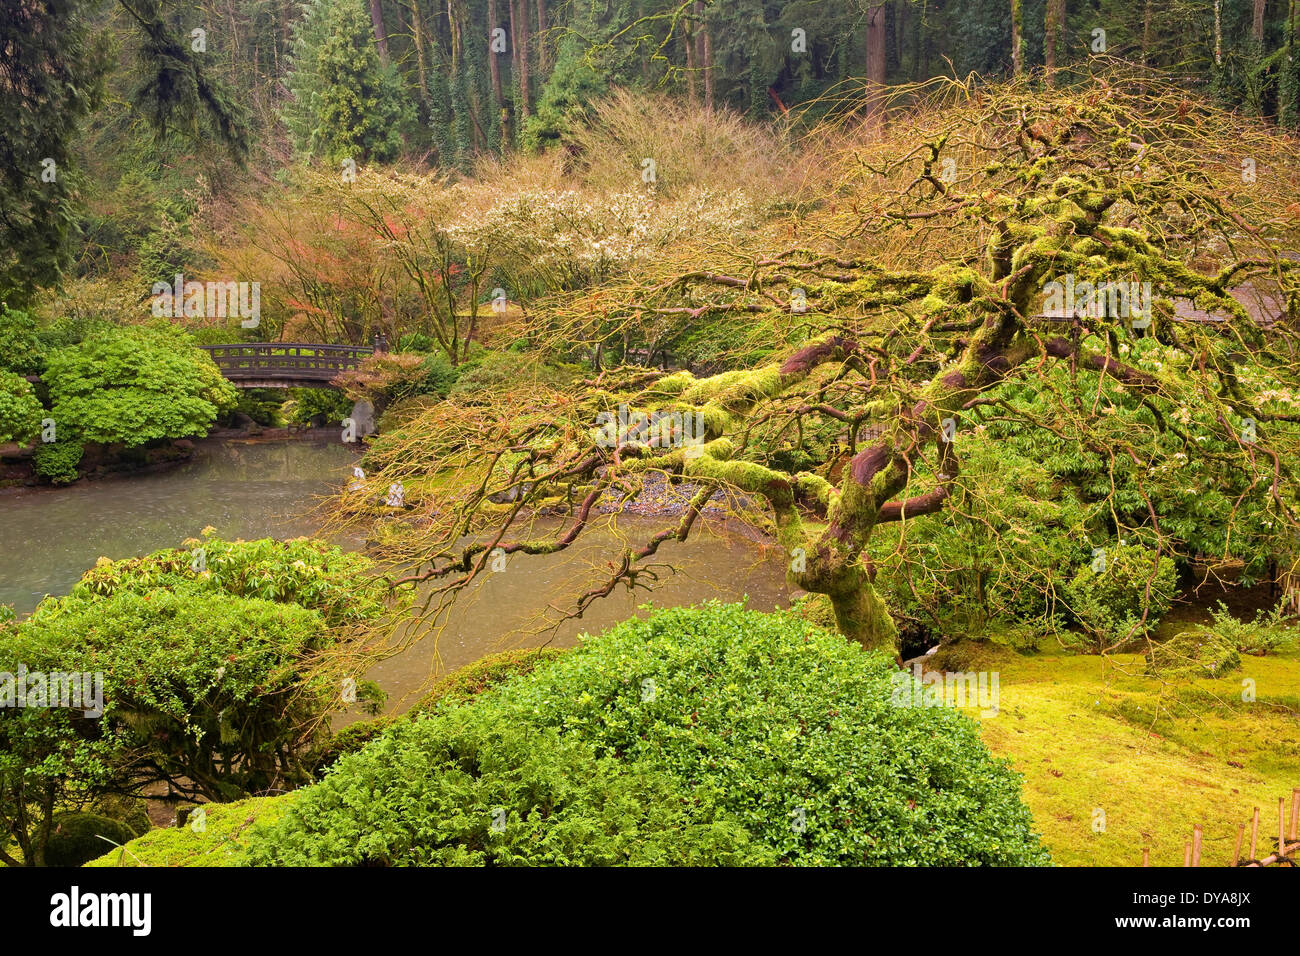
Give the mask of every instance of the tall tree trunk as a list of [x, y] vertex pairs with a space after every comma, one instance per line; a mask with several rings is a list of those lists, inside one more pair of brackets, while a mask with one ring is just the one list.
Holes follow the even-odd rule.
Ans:
[[683, 40], [685, 51], [687, 86], [689, 100], [693, 103], [698, 103], [698, 90], [697, 75], [698, 69], [696, 51], [697, 36], [694, 26], [691, 22], [687, 21], [683, 29]]
[[922, 82], [924, 68], [927, 64], [924, 59], [925, 51], [925, 41], [923, 27], [928, 7], [928, 0], [922, 0], [919, 14], [913, 18], [914, 49], [913, 82]]
[[1284, 40], [1285, 53], [1279, 85], [1279, 124], [1288, 128], [1295, 128], [1300, 125], [1300, 65], [1297, 61], [1300, 52], [1297, 48], [1297, 32], [1300, 28], [1300, 0], [1290, 0]]
[[706, 108], [710, 110], [714, 109], [714, 82], [711, 38], [706, 17], [706, 7], [702, 0], [696, 0], [696, 11], [699, 18], [699, 46], [697, 50], [697, 58], [699, 66], [703, 73], [703, 82]]
[[381, 60], [386, 63], [388, 58], [387, 40], [382, 11], [382, 0], [370, 0], [369, 9], [377, 46]]
[[1010, 0], [1011, 6], [1011, 34], [1013, 75], [1019, 76], [1023, 70], [1022, 32], [1022, 0]]
[[1046, 7], [1044, 45], [1045, 69], [1049, 85], [1054, 82], [1054, 75], [1058, 65], [1058, 50], [1064, 51], [1064, 34], [1066, 6], [1065, 0], [1048, 0]]
[[1258, 49], [1262, 51], [1264, 40], [1264, 25], [1267, 0], [1254, 0], [1253, 10], [1252, 37], [1256, 44]]
[[548, 48], [548, 20], [546, 6], [546, 0], [536, 0], [537, 16], [537, 28], [536, 43], [538, 50], [538, 62], [540, 74], [544, 75], [548, 73], [550, 68], [550, 58]]
[[510, 22], [513, 53], [514, 75], [519, 91], [518, 113], [517, 122], [527, 119], [529, 115], [529, 80], [528, 25], [529, 7], [528, 0], [510, 0]]
[[866, 104], [867, 123], [871, 128], [878, 129], [883, 125], [883, 116], [887, 58], [886, 43], [886, 5], [882, 2], [869, 8], [867, 13], [866, 60], [867, 97]]
[[[493, 51], [490, 45], [489, 50], [489, 64], [491, 84], [493, 93], [495, 109], [499, 112], [503, 104], [501, 75], [497, 52]], [[489, 45], [492, 41], [493, 33], [500, 25], [498, 15], [497, 0], [487, 0]]]
[[420, 85], [419, 100], [424, 106], [426, 120], [431, 106], [429, 90], [426, 57], [426, 47], [427, 39], [424, 32], [423, 18], [418, 0], [412, 0], [409, 7], [411, 19], [413, 43], [415, 48], [417, 64], [417, 71]]
[[899, 73], [905, 75], [903, 66], [904, 62], [904, 40], [908, 17], [909, 4], [904, 0], [895, 0], [893, 17], [894, 23], [895, 59], [898, 66]]
[[1141, 43], [1141, 62], [1144, 67], [1149, 65], [1151, 50], [1153, 15], [1154, 0], [1144, 0], [1143, 27]]
[[1222, 66], [1222, 39], [1221, 0], [1214, 0], [1214, 57], [1216, 70]]

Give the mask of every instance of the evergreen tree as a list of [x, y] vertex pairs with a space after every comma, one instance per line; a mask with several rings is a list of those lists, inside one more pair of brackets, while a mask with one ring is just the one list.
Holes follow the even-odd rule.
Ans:
[[285, 119], [301, 150], [334, 161], [345, 159], [385, 161], [394, 158], [403, 146], [404, 135], [414, 118], [413, 104], [394, 66], [381, 62], [367, 5], [361, 0], [311, 0], [297, 29], [292, 68], [288, 82], [295, 100], [285, 111]]
[[72, 0], [53, 0], [42, 4], [9, 3], [0, 8], [0, 47], [4, 52], [3, 78], [0, 82], [0, 166], [0, 294], [16, 306], [32, 287], [52, 283], [69, 260], [67, 243], [74, 217], [75, 193], [69, 145], [79, 122], [96, 104], [101, 77], [107, 64], [103, 46], [94, 39], [81, 4]]

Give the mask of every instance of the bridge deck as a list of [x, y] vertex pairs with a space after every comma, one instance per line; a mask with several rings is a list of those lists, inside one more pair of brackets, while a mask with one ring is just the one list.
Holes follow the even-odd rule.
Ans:
[[237, 344], [203, 346], [226, 378], [234, 383], [248, 387], [288, 387], [300, 385], [313, 386], [327, 385], [341, 372], [356, 368], [374, 351], [371, 347], [299, 343], [241, 343]]

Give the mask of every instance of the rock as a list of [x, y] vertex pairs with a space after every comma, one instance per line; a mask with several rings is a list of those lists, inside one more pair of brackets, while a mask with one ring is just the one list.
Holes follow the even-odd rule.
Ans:
[[175, 449], [189, 451], [194, 450], [195, 446], [194, 442], [188, 439], [177, 439], [172, 444]]
[[358, 440], [376, 432], [376, 416], [374, 406], [369, 400], [361, 399], [356, 402], [349, 416], [354, 424], [355, 435]]

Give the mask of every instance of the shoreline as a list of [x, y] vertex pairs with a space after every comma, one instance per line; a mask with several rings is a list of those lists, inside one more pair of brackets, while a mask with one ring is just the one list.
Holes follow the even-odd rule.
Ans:
[[111, 456], [94, 463], [87, 473], [68, 483], [57, 485], [44, 482], [35, 476], [30, 450], [10, 445], [0, 450], [0, 497], [8, 498], [53, 493], [91, 483], [111, 482], [167, 472], [193, 461], [197, 452], [205, 446], [220, 443], [259, 444], [292, 441], [337, 443], [345, 447], [361, 449], [362, 444], [350, 445], [341, 441], [340, 429], [332, 427], [315, 427], [307, 428], [278, 427], [253, 430], [245, 428], [216, 428], [200, 439], [173, 439], [169, 444], [143, 450], [150, 459], [142, 462], [132, 462]]

